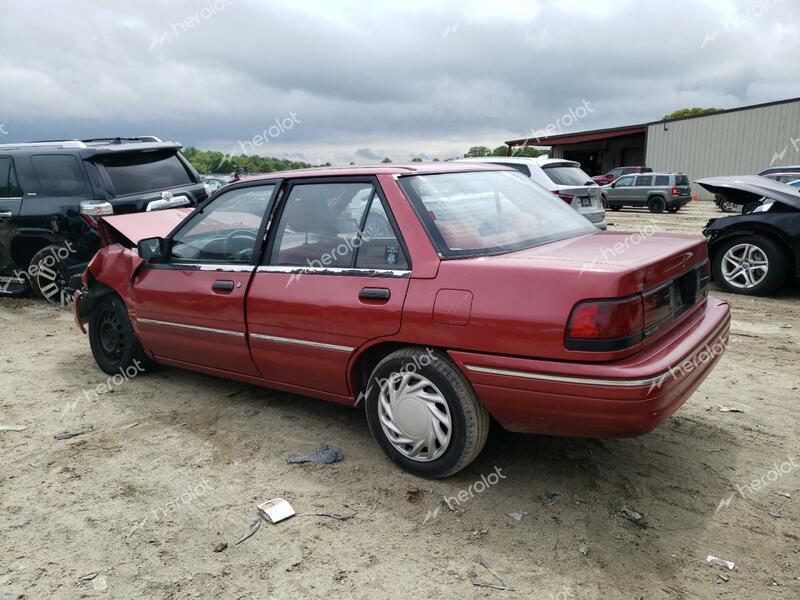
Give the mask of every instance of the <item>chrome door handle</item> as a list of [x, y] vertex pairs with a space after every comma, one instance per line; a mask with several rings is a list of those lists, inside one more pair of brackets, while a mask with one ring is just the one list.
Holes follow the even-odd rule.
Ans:
[[3, 211], [1, 212], [0, 213], [0, 219], [10, 219], [14, 217], [13, 212], [9, 211]]

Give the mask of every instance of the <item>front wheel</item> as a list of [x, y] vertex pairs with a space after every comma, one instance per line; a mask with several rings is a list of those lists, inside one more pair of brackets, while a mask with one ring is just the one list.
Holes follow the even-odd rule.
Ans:
[[371, 433], [387, 456], [404, 469], [420, 476], [435, 478], [447, 477], [463, 469], [477, 457], [486, 442], [490, 421], [488, 413], [465, 378], [443, 353], [434, 350], [409, 347], [397, 351], [384, 358], [373, 370], [367, 387], [366, 404], [367, 418]]
[[99, 367], [105, 372], [111, 375], [122, 374], [138, 374], [147, 370], [150, 363], [135, 334], [125, 306], [120, 297], [115, 294], [110, 294], [98, 300], [89, 318], [89, 337], [92, 353]]
[[748, 295], [765, 295], [777, 289], [784, 281], [787, 271], [787, 258], [781, 248], [771, 240], [761, 235], [742, 235], [723, 242], [715, 252], [712, 266], [714, 278], [728, 291]]

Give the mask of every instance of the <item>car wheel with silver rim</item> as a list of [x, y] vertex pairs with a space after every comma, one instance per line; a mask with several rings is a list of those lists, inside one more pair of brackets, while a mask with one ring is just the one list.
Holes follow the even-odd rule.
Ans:
[[69, 305], [73, 291], [69, 287], [69, 276], [63, 259], [70, 253], [64, 246], [54, 244], [44, 247], [34, 255], [30, 262], [28, 273], [31, 285], [35, 292], [49, 303], [63, 308]]
[[391, 353], [374, 368], [366, 385], [366, 406], [368, 422], [373, 436], [390, 459], [405, 469], [421, 476], [434, 477], [445, 477], [460, 471], [475, 459], [485, 444], [489, 425], [489, 416], [467, 380], [445, 354], [437, 350], [409, 347]]
[[785, 278], [787, 261], [784, 251], [779, 245], [769, 238], [759, 235], [746, 235], [727, 240], [716, 249], [713, 263], [714, 279], [730, 292], [753, 295], [760, 295], [772, 292], [779, 287]]

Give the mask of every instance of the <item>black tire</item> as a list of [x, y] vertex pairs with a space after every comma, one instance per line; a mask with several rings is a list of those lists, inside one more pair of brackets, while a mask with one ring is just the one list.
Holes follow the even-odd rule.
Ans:
[[115, 294], [110, 294], [100, 299], [94, 307], [88, 319], [90, 347], [96, 362], [102, 371], [111, 375], [132, 373], [135, 368], [137, 374], [148, 370], [152, 365], [141, 346], [132, 326], [124, 303], [120, 297]]
[[[749, 295], [767, 295], [779, 288], [783, 283], [788, 272], [789, 261], [784, 249], [771, 239], [761, 235], [748, 234], [734, 237], [723, 241], [714, 251], [712, 263], [712, 273], [715, 281], [721, 285], [727, 292]], [[766, 256], [769, 263], [766, 276], [757, 284], [748, 288], [738, 287], [727, 280], [723, 272], [723, 259], [728, 251], [742, 244], [748, 244], [758, 247]]]
[[[444, 353], [416, 347], [409, 347], [394, 352], [386, 357], [374, 368], [367, 386], [366, 405], [367, 418], [371, 433], [389, 459], [404, 469], [419, 476], [434, 478], [443, 478], [454, 474], [468, 466], [479, 454], [485, 445], [491, 418], [469, 383], [463, 375]], [[445, 450], [438, 458], [424, 462], [410, 458], [399, 451], [385, 433], [379, 413], [380, 393], [391, 377], [404, 373], [413, 373], [429, 380], [441, 394], [446, 402], [451, 419], [450, 441]]]
[[745, 204], [742, 208], [742, 214], [749, 214], [751, 213], [762, 204], [761, 203], [760, 201], [755, 201]]
[[609, 208], [613, 211], [620, 211], [622, 207], [623, 206], [617, 205], [610, 205]]
[[30, 284], [34, 293], [49, 303], [62, 308], [66, 308], [72, 300], [72, 290], [68, 288], [69, 276], [61, 258], [70, 254], [64, 246], [54, 244], [45, 247], [38, 251], [31, 259], [28, 272]]
[[648, 208], [651, 213], [661, 213], [667, 208], [666, 202], [663, 197], [659, 196], [653, 196], [648, 199]]

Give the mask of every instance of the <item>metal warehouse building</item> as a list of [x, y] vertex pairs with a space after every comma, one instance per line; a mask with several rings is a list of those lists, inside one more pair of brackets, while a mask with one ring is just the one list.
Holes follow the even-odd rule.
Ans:
[[[577, 160], [590, 175], [605, 173], [618, 166], [644, 165], [658, 171], [686, 173], [692, 181], [707, 176], [754, 174], [769, 166], [800, 165], [800, 98], [796, 98], [721, 111], [713, 114], [670, 120], [663, 120], [629, 126], [521, 139], [506, 142], [512, 154], [516, 147], [531, 146], [551, 146], [551, 157]], [[694, 192], [709, 197], [708, 193], [698, 186], [693, 186]]]

